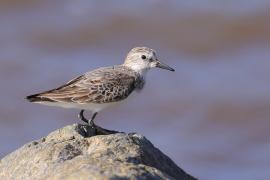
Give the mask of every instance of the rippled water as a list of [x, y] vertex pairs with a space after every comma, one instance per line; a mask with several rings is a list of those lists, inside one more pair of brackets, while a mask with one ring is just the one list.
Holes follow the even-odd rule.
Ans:
[[270, 123], [270, 85], [269, 81], [270, 73], [270, 4], [267, 0], [251, 1], [215, 1], [211, 0], [167, 1], [151, 0], [142, 6], [143, 1], [130, 2], [122, 1], [109, 2], [101, 1], [37, 1], [1, 0], [0, 5], [0, 74], [1, 90], [0, 113], [0, 157], [5, 155], [27, 142], [44, 136], [53, 130], [78, 121], [76, 115], [78, 111], [41, 106], [27, 103], [23, 98], [27, 95], [55, 87], [84, 72], [97, 67], [122, 63], [126, 54], [132, 47], [144, 45], [156, 49], [158, 55], [162, 60], [176, 69], [175, 73], [159, 70], [154, 70], [148, 74], [146, 88], [138, 95], [130, 98], [129, 102], [124, 105], [106, 110], [98, 116], [96, 122], [104, 127], [129, 132], [138, 132], [144, 134], [159, 148], [168, 155], [180, 166], [193, 175], [202, 179], [269, 179]]

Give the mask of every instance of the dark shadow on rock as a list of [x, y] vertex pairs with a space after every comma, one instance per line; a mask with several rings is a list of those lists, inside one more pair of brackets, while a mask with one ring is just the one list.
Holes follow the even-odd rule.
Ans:
[[90, 137], [98, 135], [107, 135], [119, 133], [123, 133], [124, 132], [120, 132], [112, 130], [105, 129], [101, 127], [96, 125], [93, 127], [92, 127], [88, 125], [78, 124], [77, 127], [76, 131], [81, 135], [84, 137]]

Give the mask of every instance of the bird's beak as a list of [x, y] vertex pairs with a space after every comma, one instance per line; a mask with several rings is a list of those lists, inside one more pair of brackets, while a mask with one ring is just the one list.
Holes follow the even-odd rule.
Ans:
[[156, 67], [163, 69], [165, 69], [171, 71], [176, 71], [174, 69], [167, 65], [163, 63], [158, 60], [156, 62]]

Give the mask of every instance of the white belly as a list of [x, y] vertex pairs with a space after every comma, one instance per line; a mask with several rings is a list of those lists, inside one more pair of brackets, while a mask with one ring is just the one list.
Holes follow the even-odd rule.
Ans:
[[120, 102], [103, 103], [102, 104], [92, 103], [85, 104], [69, 103], [53, 102], [37, 102], [37, 103], [50, 106], [55, 106], [65, 108], [69, 108], [80, 109], [89, 110], [93, 112], [99, 112], [104, 109], [109, 108], [107, 107], [113, 106], [122, 102], [123, 101], [118, 101]]

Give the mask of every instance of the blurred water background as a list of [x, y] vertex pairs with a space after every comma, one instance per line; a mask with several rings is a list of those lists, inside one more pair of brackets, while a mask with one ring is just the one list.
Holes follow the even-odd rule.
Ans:
[[97, 116], [96, 123], [106, 128], [129, 132], [138, 132], [143, 134], [184, 169], [202, 180], [207, 179], [223, 180], [234, 179], [266, 180], [270, 178], [270, 142], [270, 10], [270, 0], [264, 0], [194, 0], [184, 1], [140, 0], [136, 1], [74, 0], [0, 0], [0, 80], [1, 84], [0, 107], [0, 157], [4, 156], [27, 142], [39, 138], [60, 127], [77, 122], [77, 111], [31, 104], [23, 100], [25, 96], [55, 87], [84, 72], [98, 67], [122, 63], [128, 51], [135, 46], [148, 46], [156, 50], [159, 58], [176, 69], [175, 73], [159, 70], [153, 70], [148, 74], [146, 87], [141, 93], [124, 105], [107, 110]]

